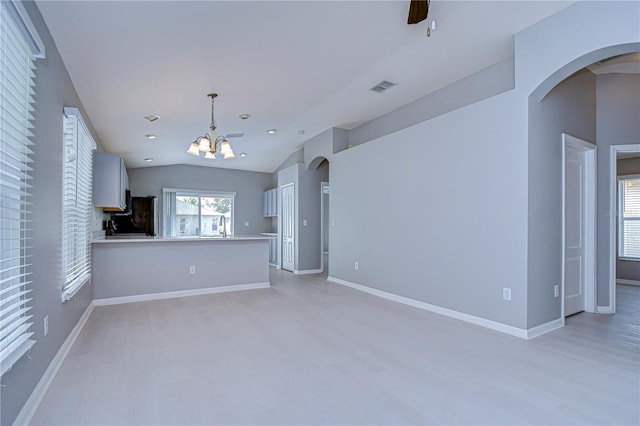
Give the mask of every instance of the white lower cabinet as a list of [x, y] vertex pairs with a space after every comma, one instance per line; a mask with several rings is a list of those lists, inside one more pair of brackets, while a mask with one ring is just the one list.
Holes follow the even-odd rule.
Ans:
[[[269, 241], [269, 264], [273, 266], [279, 266], [278, 246], [279, 246], [278, 242], [278, 238], [271, 238]], [[276, 235], [274, 234], [264, 234], [267, 235]]]

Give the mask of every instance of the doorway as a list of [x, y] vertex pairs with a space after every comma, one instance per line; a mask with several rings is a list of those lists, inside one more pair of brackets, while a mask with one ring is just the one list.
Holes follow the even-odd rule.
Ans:
[[282, 242], [281, 246], [282, 248], [282, 269], [292, 272], [295, 270], [295, 199], [294, 182], [281, 187], [281, 200], [282, 224], [281, 228]]
[[321, 256], [321, 268], [322, 272], [328, 273], [329, 243], [329, 199], [330, 187], [328, 182], [321, 182], [321, 248], [320, 252]]
[[617, 223], [618, 215], [622, 213], [618, 205], [617, 192], [618, 194], [618, 159], [627, 155], [636, 154], [640, 154], [640, 144], [634, 144], [632, 145], [612, 145], [610, 148], [610, 178], [609, 186], [611, 195], [610, 199], [609, 212], [617, 212], [617, 214], [609, 214], [609, 234], [610, 238], [609, 263], [609, 269], [610, 273], [609, 280], [609, 306], [602, 306], [597, 308], [599, 313], [608, 313], [612, 314], [616, 312], [616, 295], [617, 273]]
[[563, 223], [562, 240], [563, 253], [562, 270], [562, 297], [561, 301], [562, 318], [583, 311], [595, 313], [596, 309], [595, 297], [596, 251], [596, 145], [567, 134], [563, 134], [563, 174], [562, 197]]

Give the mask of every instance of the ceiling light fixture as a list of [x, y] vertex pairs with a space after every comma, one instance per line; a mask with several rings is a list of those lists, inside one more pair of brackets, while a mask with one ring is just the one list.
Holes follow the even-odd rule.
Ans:
[[160, 117], [157, 115], [152, 114], [144, 117], [145, 119], [151, 122], [153, 122], [159, 119]]
[[252, 115], [248, 114], [242, 114], [238, 116], [240, 117], [238, 118], [245, 120], [247, 119]]
[[152, 162], [153, 160], [154, 159], [150, 157], [148, 158], [144, 158], [144, 161], [147, 162]]
[[204, 153], [204, 158], [211, 159], [216, 159], [215, 155], [219, 146], [220, 152], [225, 160], [235, 158], [233, 151], [227, 139], [223, 136], [218, 136], [215, 129], [217, 128], [214, 116], [214, 100], [218, 95], [215, 93], [211, 93], [206, 96], [211, 98], [212, 105], [211, 108], [211, 117], [210, 132], [208, 132], [203, 136], [198, 137], [188, 148], [187, 153], [196, 156], [200, 156], [200, 152]]
[[148, 139], [156, 139], [157, 137], [157, 135], [155, 134], [147, 134], [144, 136]]
[[244, 156], [245, 158], [248, 154], [244, 152], [239, 155], [244, 158]]
[[271, 134], [275, 134], [277, 130], [278, 129], [270, 129], [266, 131], [268, 132], [266, 133]]

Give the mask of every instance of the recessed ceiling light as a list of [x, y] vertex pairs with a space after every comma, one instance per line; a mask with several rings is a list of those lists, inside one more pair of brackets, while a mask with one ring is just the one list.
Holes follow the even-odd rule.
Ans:
[[271, 134], [275, 134], [277, 130], [278, 129], [270, 129], [266, 131], [268, 132], [266, 133]]
[[155, 134], [147, 134], [144, 136], [148, 139], [156, 139], [157, 137], [157, 135]]
[[304, 135], [306, 131], [304, 130], [299, 130], [298, 133], [300, 135]]
[[244, 120], [248, 119], [251, 115], [249, 114], [243, 114], [239, 115], [239, 119], [240, 118]]
[[248, 154], [244, 152], [239, 155], [242, 157], [246, 157], [247, 155]]
[[145, 158], [144, 161], [147, 162], [152, 162], [153, 160], [153, 158], [152, 158], [148, 157], [150, 158]]
[[145, 119], [151, 122], [153, 122], [159, 119], [160, 117], [160, 116], [152, 114], [144, 117]]

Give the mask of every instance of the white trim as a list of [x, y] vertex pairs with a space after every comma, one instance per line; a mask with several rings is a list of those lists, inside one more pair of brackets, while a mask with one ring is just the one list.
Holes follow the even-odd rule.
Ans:
[[527, 339], [528, 330], [507, 325], [483, 318], [430, 304], [412, 299], [365, 286], [337, 278], [329, 276], [327, 281], [342, 285], [380, 297], [389, 300], [442, 315], [486, 328], [524, 339]]
[[585, 196], [586, 200], [585, 223], [585, 256], [586, 260], [585, 269], [585, 290], [584, 311], [592, 313], [596, 313], [596, 297], [597, 287], [596, 283], [597, 247], [597, 226], [596, 222], [597, 214], [597, 147], [593, 144], [562, 132], [562, 165], [561, 178], [562, 182], [561, 221], [561, 275], [560, 280], [561, 318], [565, 318], [565, 266], [566, 194], [565, 169], [567, 147], [571, 147], [585, 152]]
[[94, 306], [101, 306], [122, 304], [157, 300], [168, 299], [201, 295], [239, 291], [259, 289], [270, 288], [270, 282], [262, 282], [258, 283], [243, 284], [215, 287], [195, 289], [156, 293], [118, 297], [98, 299], [93, 300]]
[[640, 286], [640, 281], [636, 280], [620, 279], [618, 278], [616, 281], [617, 284], [631, 285], [636, 286]]
[[609, 155], [610, 155], [609, 196], [609, 212], [604, 212], [609, 214], [609, 306], [597, 306], [596, 313], [614, 314], [616, 310], [616, 285], [617, 265], [616, 267], [617, 256], [616, 243], [617, 239], [616, 230], [617, 214], [613, 214], [618, 211], [617, 204], [617, 153], [633, 153], [640, 152], [640, 144], [632, 144], [628, 145], [611, 145]]
[[610, 306], [598, 306], [596, 310], [597, 313], [600, 314], [613, 314], [616, 313], [612, 311]]
[[67, 356], [69, 352], [88, 320], [95, 306], [93, 303], [89, 303], [86, 309], [61, 346], [27, 400], [13, 423], [16, 425], [26, 425], [30, 423], [45, 394]]
[[529, 340], [550, 332], [564, 327], [564, 318], [559, 318], [557, 319], [526, 330], [526, 339]]
[[302, 275], [315, 274], [322, 273], [323, 271], [323, 269], [314, 269], [312, 270], [295, 270], [292, 272], [296, 275]]

